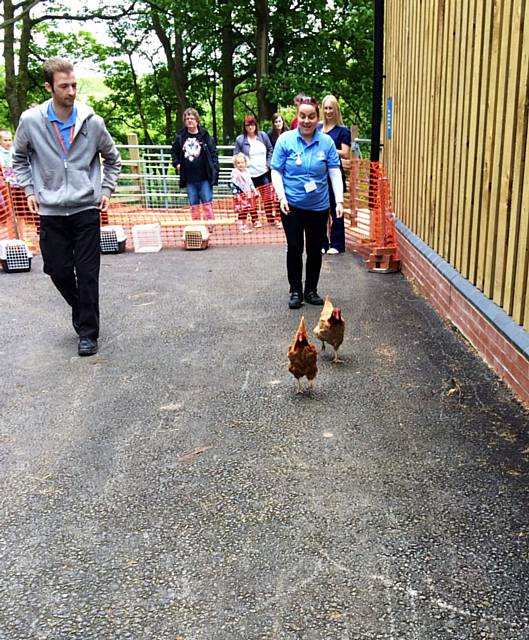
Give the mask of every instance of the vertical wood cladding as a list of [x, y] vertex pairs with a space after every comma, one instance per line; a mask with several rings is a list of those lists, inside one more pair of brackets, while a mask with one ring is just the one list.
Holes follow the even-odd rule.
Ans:
[[385, 113], [388, 97], [393, 103], [391, 140], [387, 138], [387, 127], [382, 127], [383, 163], [392, 183], [395, 212], [401, 220], [464, 276], [522, 325], [529, 330], [529, 98], [529, 0], [418, 0], [414, 2], [385, 0]]

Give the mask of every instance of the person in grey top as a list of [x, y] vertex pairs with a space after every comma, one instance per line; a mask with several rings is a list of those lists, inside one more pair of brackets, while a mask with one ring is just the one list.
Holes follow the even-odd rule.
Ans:
[[14, 139], [13, 165], [18, 185], [24, 190], [29, 209], [33, 214], [40, 214], [40, 246], [43, 260], [44, 270], [72, 309], [72, 324], [79, 337], [78, 353], [81, 357], [97, 354], [99, 330], [100, 213], [108, 211], [110, 197], [116, 186], [121, 166], [120, 156], [102, 118], [96, 115], [92, 109], [76, 101], [77, 84], [72, 63], [62, 58], [50, 58], [43, 64], [45, 87], [51, 94], [51, 99], [24, 112], [21, 117]]

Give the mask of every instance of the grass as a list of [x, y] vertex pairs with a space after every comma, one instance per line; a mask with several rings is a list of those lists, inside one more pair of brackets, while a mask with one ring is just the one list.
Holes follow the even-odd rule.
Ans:
[[89, 97], [100, 100], [106, 97], [111, 91], [104, 83], [104, 77], [100, 76], [90, 76], [88, 77], [83, 77], [78, 79], [78, 94], [81, 99], [85, 99]]

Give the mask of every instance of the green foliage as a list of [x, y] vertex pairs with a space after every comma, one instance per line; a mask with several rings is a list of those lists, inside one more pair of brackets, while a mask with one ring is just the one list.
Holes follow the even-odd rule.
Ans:
[[116, 141], [126, 144], [127, 133], [136, 132], [140, 135], [141, 123], [134, 100], [133, 82], [129, 64], [121, 60], [116, 60], [112, 65], [106, 64], [102, 66], [106, 74], [105, 83], [107, 94], [103, 99], [91, 98], [90, 103], [94, 108], [105, 120], [108, 129]]
[[[181, 60], [178, 76], [184, 87], [186, 104], [196, 107], [202, 115], [202, 123], [219, 137], [222, 130], [222, 47], [228, 26], [230, 35], [231, 60], [235, 77], [234, 99], [235, 129], [240, 132], [244, 116], [249, 113], [257, 114], [256, 85], [256, 14], [253, 2], [233, 0], [137, 0], [134, 13], [109, 24], [109, 34], [115, 46], [102, 46], [89, 31], [90, 23], [86, 23], [86, 30], [73, 34], [62, 31], [58, 20], [39, 23], [33, 27], [31, 53], [28, 67], [30, 79], [28, 102], [39, 102], [47, 96], [42, 87], [41, 63], [51, 55], [69, 56], [74, 62], [87, 61], [105, 74], [104, 85], [93, 77], [79, 82], [79, 96], [90, 96], [90, 102], [105, 119], [110, 130], [117, 140], [125, 143], [127, 133], [136, 132], [141, 142], [168, 143], [181, 126], [176, 114], [182, 109], [175, 94], [175, 75], [170, 63]], [[263, 79], [268, 101], [281, 112], [288, 123], [294, 115], [292, 101], [295, 94], [305, 93], [320, 99], [329, 92], [339, 97], [345, 124], [359, 124], [362, 136], [368, 136], [371, 107], [373, 6], [371, 0], [268, 0], [269, 40], [269, 75]], [[133, 61], [138, 54], [150, 62], [150, 71], [140, 75]], [[170, 46], [164, 50], [155, 28], [155, 18], [159, 21]], [[0, 102], [0, 123], [6, 120], [5, 106]], [[270, 123], [264, 121], [261, 125], [265, 130]]]
[[95, 75], [90, 77], [84, 77], [78, 78], [78, 95], [83, 101], [87, 102], [90, 100], [103, 100], [109, 96], [110, 90], [106, 83], [105, 78], [99, 75]]
[[41, 102], [50, 96], [43, 87], [42, 64], [45, 59], [55, 56], [65, 57], [77, 63], [89, 61], [96, 67], [108, 56], [109, 48], [98, 43], [93, 34], [87, 31], [80, 31], [76, 33], [69, 33], [61, 30], [57, 22], [43, 22], [38, 24], [33, 28], [32, 37], [31, 55], [28, 66], [30, 81], [30, 86], [28, 94], [28, 104]]
[[[372, 65], [372, 28], [373, 12], [371, 0], [334, 0], [333, 5], [315, 0], [304, 0], [298, 3], [287, 0], [276, 0], [272, 23], [272, 67], [267, 89], [278, 104], [290, 107], [295, 94], [302, 93], [313, 96], [320, 100], [329, 93], [339, 98], [345, 122], [349, 124], [359, 124], [364, 131], [368, 126], [371, 107]], [[292, 107], [286, 112], [287, 118], [294, 115]], [[287, 40], [285, 33], [291, 34]]]
[[[11, 119], [10, 121], [8, 106], [6, 101], [2, 99], [0, 102], [0, 128], [10, 130], [12, 129]], [[3, 96], [5, 95], [5, 76], [3, 67], [0, 67], [0, 95]]]

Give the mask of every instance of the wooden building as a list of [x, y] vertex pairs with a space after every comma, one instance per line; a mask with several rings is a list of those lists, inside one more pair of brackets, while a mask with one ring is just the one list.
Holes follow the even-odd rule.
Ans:
[[442, 313], [451, 318], [488, 361], [525, 401], [529, 400], [529, 14], [529, 0], [386, 0], [384, 22], [384, 114], [381, 140], [383, 150], [381, 158], [391, 182], [402, 247], [403, 271], [416, 281]]

